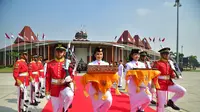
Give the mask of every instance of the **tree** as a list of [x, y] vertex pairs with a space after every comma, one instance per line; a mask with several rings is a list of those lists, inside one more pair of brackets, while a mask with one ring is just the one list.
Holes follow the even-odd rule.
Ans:
[[197, 59], [197, 56], [192, 55], [190, 56], [189, 57], [189, 62], [190, 66], [194, 68], [194, 69], [199, 66], [199, 63]]

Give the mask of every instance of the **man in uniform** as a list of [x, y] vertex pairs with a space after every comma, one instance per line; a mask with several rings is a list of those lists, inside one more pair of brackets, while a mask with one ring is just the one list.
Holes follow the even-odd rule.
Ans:
[[25, 102], [24, 104], [24, 98], [26, 97], [26, 93], [27, 91], [26, 86], [30, 85], [29, 84], [29, 82], [28, 67], [26, 62], [27, 58], [27, 53], [28, 52], [24, 51], [20, 53], [20, 59], [16, 61], [16, 63], [14, 65], [13, 76], [16, 82], [15, 81], [15, 86], [17, 86], [18, 92], [18, 112], [26, 112], [28, 108], [28, 106]]
[[32, 58], [32, 60], [29, 64], [29, 72], [31, 83], [31, 87], [30, 91], [31, 97], [31, 103], [29, 104], [36, 106], [37, 106], [39, 102], [36, 100], [36, 96], [39, 95], [39, 88], [38, 90], [39, 84], [39, 73], [38, 69], [37, 60], [38, 56], [37, 55], [33, 55]]
[[[160, 52], [161, 59], [160, 60], [155, 62], [154, 67], [158, 69], [161, 73], [160, 77], [159, 75], [158, 78], [158, 82], [160, 86], [160, 88], [156, 90], [157, 96], [157, 112], [164, 112], [164, 105], [166, 104], [175, 110], [180, 110], [180, 108], [173, 103], [175, 102], [182, 97], [183, 97], [186, 92], [186, 89], [179, 85], [174, 83], [174, 82], [171, 80], [176, 78], [176, 76], [172, 68], [174, 67], [170, 66], [169, 60], [169, 56], [170, 48], [167, 47], [157, 51]], [[167, 101], [166, 97], [167, 97], [167, 91], [175, 93], [173, 97]]]
[[43, 94], [44, 92], [44, 67], [42, 61], [41, 63], [42, 59], [42, 56], [39, 56], [38, 59], [37, 63], [39, 72], [39, 82], [40, 80], [39, 87], [39, 96], [40, 98], [44, 98]]
[[[140, 61], [144, 63], [146, 67], [146, 68], [151, 69], [151, 65], [148, 59], [148, 53], [146, 51], [142, 51], [141, 53], [140, 51]], [[156, 90], [155, 89], [152, 83], [150, 82], [148, 85], [149, 88], [152, 95], [151, 105], [152, 104], [156, 104], [156, 103], [153, 99], [153, 97], [155, 93]]]
[[[55, 46], [55, 59], [51, 60], [47, 65], [46, 82], [46, 88], [45, 86], [46, 92], [46, 98], [51, 100], [53, 109], [53, 112], [58, 112], [62, 111], [67, 112], [69, 107], [72, 102], [74, 95], [73, 88], [72, 88], [69, 86], [72, 81], [72, 76], [66, 76], [66, 71], [63, 67], [64, 63], [65, 63], [65, 59], [64, 57], [66, 53], [66, 48], [61, 44], [59, 44]], [[71, 73], [70, 75], [72, 75]]]

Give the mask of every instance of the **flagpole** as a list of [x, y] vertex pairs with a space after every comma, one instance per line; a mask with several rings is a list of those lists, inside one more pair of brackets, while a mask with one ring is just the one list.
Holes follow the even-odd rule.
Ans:
[[11, 44], [11, 54], [10, 52], [11, 60], [11, 65], [12, 63], [12, 37], [10, 38], [11, 42], [10, 40]]
[[32, 32], [31, 34], [31, 57], [32, 55]]
[[46, 58], [45, 49], [45, 37], [43, 37], [44, 42], [42, 43], [44, 43], [43, 47], [44, 51], [44, 58]]
[[[19, 36], [18, 38], [18, 52], [19, 54]], [[19, 55], [18, 54], [18, 59], [19, 59]]]
[[[37, 53], [39, 56], [39, 40], [38, 43], [38, 53]], [[38, 35], [37, 33], [37, 40], [39, 36]]]
[[25, 40], [26, 36], [25, 35], [25, 31], [24, 34], [24, 50], [26, 50]]
[[6, 68], [6, 37], [5, 39], [5, 58], [4, 63]]

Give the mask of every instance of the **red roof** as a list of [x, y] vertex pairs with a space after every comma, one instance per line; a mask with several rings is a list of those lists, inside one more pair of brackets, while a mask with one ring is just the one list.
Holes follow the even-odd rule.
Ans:
[[147, 39], [145, 37], [142, 41], [143, 45], [144, 43], [145, 49], [151, 49], [151, 47]]
[[[29, 26], [25, 26], [19, 34], [22, 38], [23, 36], [23, 39], [19, 38], [19, 35], [14, 42], [14, 43], [18, 43], [18, 41], [21, 42], [25, 42], [23, 41], [28, 42], [32, 42], [30, 41], [35, 42], [39, 41], [38, 40], [38, 39], [32, 30]], [[30, 37], [33, 36], [33, 39]]]
[[117, 42], [117, 43], [121, 43], [128, 44], [129, 43], [130, 44], [134, 44], [134, 40], [128, 31], [129, 30], [125, 30], [120, 37]]
[[138, 47], [145, 47], [140, 38], [138, 35], [136, 35], [133, 37], [135, 40], [135, 45]]

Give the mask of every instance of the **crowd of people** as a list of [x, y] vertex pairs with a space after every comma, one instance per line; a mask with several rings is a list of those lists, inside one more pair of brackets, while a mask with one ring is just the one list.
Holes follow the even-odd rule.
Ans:
[[[118, 64], [116, 62], [115, 65], [118, 65], [118, 69], [119, 80], [118, 87], [120, 88], [124, 87], [123, 80], [127, 83], [128, 93], [130, 101], [130, 112], [144, 112], [145, 108], [147, 108], [150, 103], [157, 105], [157, 112], [164, 112], [164, 109], [167, 105], [175, 110], [180, 110], [180, 108], [174, 103], [179, 99], [186, 93], [186, 89], [172, 81], [177, 78], [174, 72], [173, 65], [169, 63], [169, 56], [170, 48], [164, 48], [159, 50], [161, 58], [153, 63], [150, 63], [149, 54], [144, 51], [140, 51], [140, 49], [132, 49], [129, 56], [129, 61], [125, 65], [121, 59]], [[50, 61], [46, 60], [42, 60], [42, 56], [33, 55], [30, 63], [28, 65], [26, 62], [28, 53], [23, 51], [20, 55], [20, 59], [15, 62], [13, 74], [18, 90], [18, 112], [26, 112], [29, 104], [35, 106], [37, 106], [39, 102], [38, 98], [43, 98], [45, 97], [52, 102], [53, 112], [66, 112], [72, 107], [72, 103], [74, 96], [74, 87], [71, 85], [74, 81], [72, 69], [63, 69], [63, 65], [66, 63], [65, 59], [66, 49], [65, 45], [59, 44], [55, 46], [55, 59]], [[112, 104], [112, 96], [109, 88], [105, 93], [106, 97], [105, 99], [95, 99], [95, 92], [96, 86], [90, 82], [89, 89], [89, 94], [94, 112], [107, 112]], [[126, 75], [132, 73], [131, 71], [135, 69], [140, 70], [158, 70], [160, 75], [147, 79], [138, 79], [148, 81], [148, 85], [144, 83], [137, 84], [134, 77]], [[103, 48], [99, 47], [96, 47], [93, 54], [92, 59], [93, 61], [87, 65], [99, 65], [99, 67], [102, 65], [112, 65], [113, 63], [109, 64], [108, 62], [102, 60], [103, 58]], [[172, 92], [176, 94], [171, 98], [168, 98], [168, 92]], [[28, 91], [27, 89], [30, 84], [30, 100], [28, 97]], [[102, 96], [102, 92], [98, 90], [98, 95]], [[159, 86], [158, 88], [154, 82], [158, 82]], [[157, 100], [152, 100], [155, 96]], [[106, 84], [106, 82], [103, 83]]]

